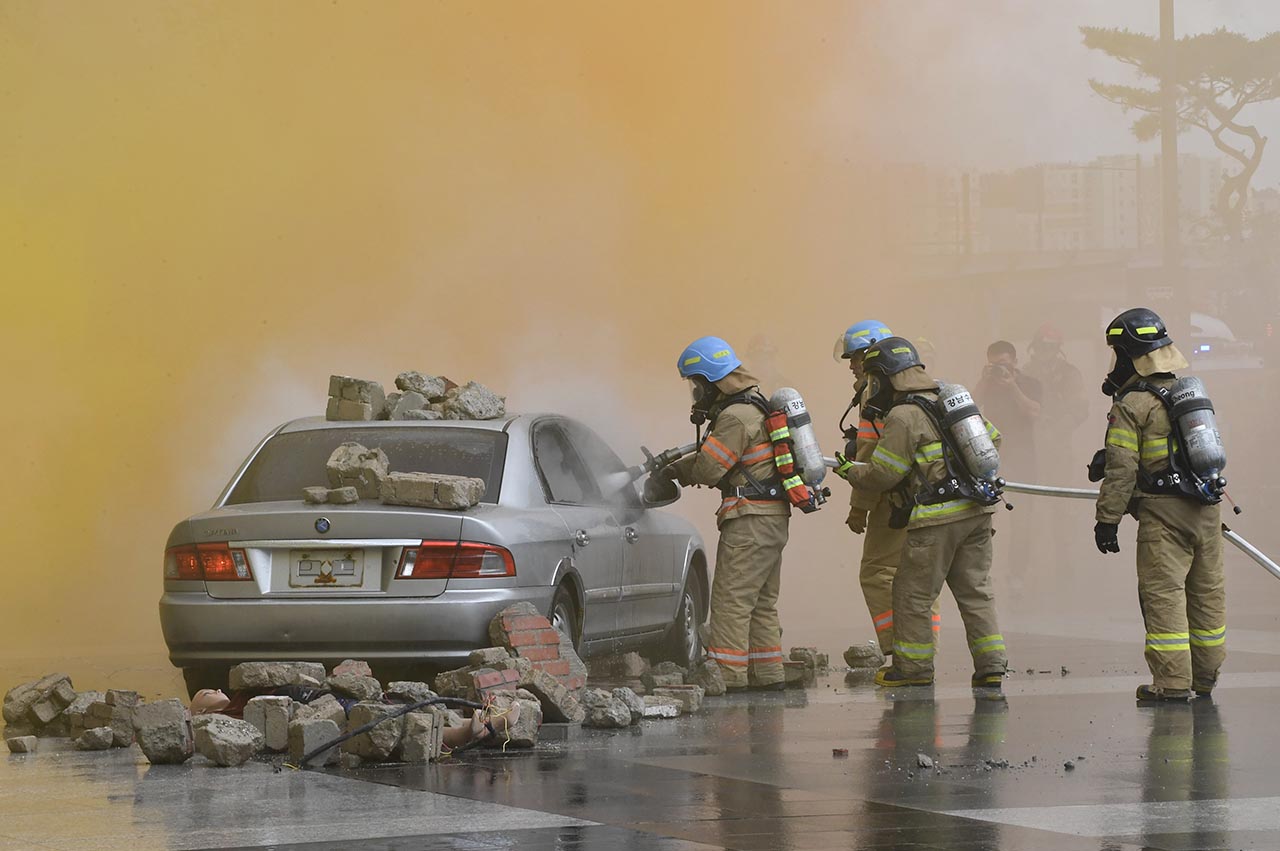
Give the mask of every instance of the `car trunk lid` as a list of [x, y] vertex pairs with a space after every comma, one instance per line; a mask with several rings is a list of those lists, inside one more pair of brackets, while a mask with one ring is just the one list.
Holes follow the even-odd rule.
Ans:
[[437, 596], [445, 591], [447, 579], [396, 579], [396, 568], [406, 547], [417, 547], [422, 540], [459, 541], [462, 527], [461, 512], [384, 505], [370, 501], [347, 505], [313, 505], [295, 501], [226, 506], [194, 517], [189, 521], [195, 544], [225, 543], [233, 550], [243, 550], [252, 572], [252, 581], [209, 581], [204, 584], [210, 596], [221, 599]]

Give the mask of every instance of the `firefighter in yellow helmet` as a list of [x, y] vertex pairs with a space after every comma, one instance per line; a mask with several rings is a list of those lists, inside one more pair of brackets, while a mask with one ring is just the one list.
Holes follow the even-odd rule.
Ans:
[[788, 540], [790, 505], [775, 468], [773, 448], [766, 424], [768, 402], [760, 392], [757, 380], [745, 369], [729, 345], [718, 337], [704, 337], [693, 342], [681, 355], [678, 364], [680, 375], [691, 382], [693, 421], [710, 423], [697, 452], [668, 466], [663, 474], [685, 486], [702, 485], [721, 488], [722, 500], [716, 516], [719, 538], [711, 595], [708, 657], [719, 665], [728, 691], [784, 689], [785, 685], [777, 602], [780, 591], [782, 552]]
[[1146, 308], [1136, 308], [1120, 314], [1108, 327], [1106, 340], [1116, 357], [1102, 391], [1113, 399], [1104, 446], [1091, 465], [1091, 480], [1103, 479], [1096, 507], [1095, 543], [1102, 553], [1119, 553], [1118, 525], [1127, 512], [1138, 518], [1137, 563], [1139, 598], [1146, 631], [1146, 658], [1153, 681], [1136, 689], [1138, 702], [1186, 701], [1193, 692], [1207, 696], [1215, 686], [1225, 655], [1225, 589], [1219, 504], [1225, 482], [1220, 475], [1226, 461], [1210, 403], [1198, 378], [1177, 379], [1175, 372], [1189, 365], [1173, 344], [1160, 317]]
[[[864, 356], [868, 401], [887, 412], [879, 439], [868, 465], [854, 465], [845, 475], [853, 488], [877, 494], [894, 489], [915, 495], [915, 504], [910, 510], [906, 542], [892, 588], [894, 629], [893, 663], [875, 676], [878, 686], [926, 686], [933, 683], [935, 646], [931, 625], [931, 610], [945, 584], [951, 588], [962, 617], [974, 666], [973, 687], [1001, 688], [1007, 664], [1005, 643], [998, 627], [991, 581], [991, 516], [998, 493], [991, 481], [961, 467], [956, 442], [942, 430], [971, 425], [977, 431], [968, 442], [985, 441], [987, 463], [994, 462], [999, 434], [980, 414], [966, 391], [952, 384], [947, 387], [951, 421], [938, 412], [941, 389], [926, 373], [911, 342], [892, 336], [870, 347]], [[982, 476], [994, 477], [994, 466]]]
[[[906, 539], [906, 517], [910, 507], [903, 495], [852, 489], [847, 525], [856, 535], [864, 535], [859, 574], [859, 581], [881, 652], [888, 658], [893, 654], [893, 624], [892, 585]], [[834, 354], [838, 359], [846, 362], [855, 379], [855, 395], [845, 415], [859, 406], [857, 429], [841, 426], [846, 440], [845, 454], [837, 453], [836, 474], [844, 478], [852, 467], [852, 462], [869, 462], [884, 427], [884, 413], [863, 401], [866, 391], [863, 359], [868, 349], [878, 341], [892, 336], [892, 331], [879, 320], [864, 320], [849, 327], [837, 342]], [[940, 625], [939, 607], [935, 604], [932, 617], [935, 636]], [[895, 504], [898, 509], [898, 519], [893, 521]]]

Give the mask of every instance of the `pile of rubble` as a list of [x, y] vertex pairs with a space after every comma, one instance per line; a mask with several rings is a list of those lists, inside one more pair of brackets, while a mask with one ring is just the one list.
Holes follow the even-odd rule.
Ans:
[[326, 419], [333, 421], [409, 420], [484, 420], [500, 418], [506, 414], [505, 399], [475, 381], [460, 386], [447, 378], [409, 371], [400, 373], [394, 381], [399, 392], [386, 393], [380, 382], [338, 375], [330, 376]]
[[327, 486], [304, 487], [303, 499], [312, 504], [351, 504], [363, 499], [379, 499], [383, 504], [458, 510], [464, 510], [477, 504], [485, 495], [485, 482], [478, 478], [422, 472], [391, 472], [387, 455], [379, 448], [370, 449], [357, 442], [345, 442], [337, 447], [326, 462]]

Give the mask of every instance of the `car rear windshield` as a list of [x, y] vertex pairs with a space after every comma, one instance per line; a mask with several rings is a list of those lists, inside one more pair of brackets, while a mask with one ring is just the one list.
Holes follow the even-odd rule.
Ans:
[[335, 449], [344, 442], [356, 442], [370, 449], [380, 448], [387, 456], [390, 470], [394, 472], [425, 472], [481, 478], [485, 483], [484, 503], [496, 503], [499, 497], [507, 444], [507, 434], [489, 430], [419, 426], [408, 428], [383, 427], [370, 428], [317, 429], [278, 434], [265, 444], [250, 464], [227, 498], [225, 504], [301, 500], [305, 486], [328, 486], [326, 462]]

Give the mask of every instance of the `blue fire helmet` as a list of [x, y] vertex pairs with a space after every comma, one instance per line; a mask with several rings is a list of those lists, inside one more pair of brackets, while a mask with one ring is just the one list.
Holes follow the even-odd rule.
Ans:
[[712, 336], [705, 336], [694, 341], [682, 352], [677, 363], [679, 374], [686, 379], [699, 375], [712, 382], [716, 382], [724, 378], [740, 366], [741, 362], [729, 344], [723, 339]]
[[892, 335], [892, 331], [882, 322], [875, 320], [864, 320], [851, 326], [845, 331], [837, 345], [840, 358], [849, 359], [855, 354], [868, 348], [875, 343]]

